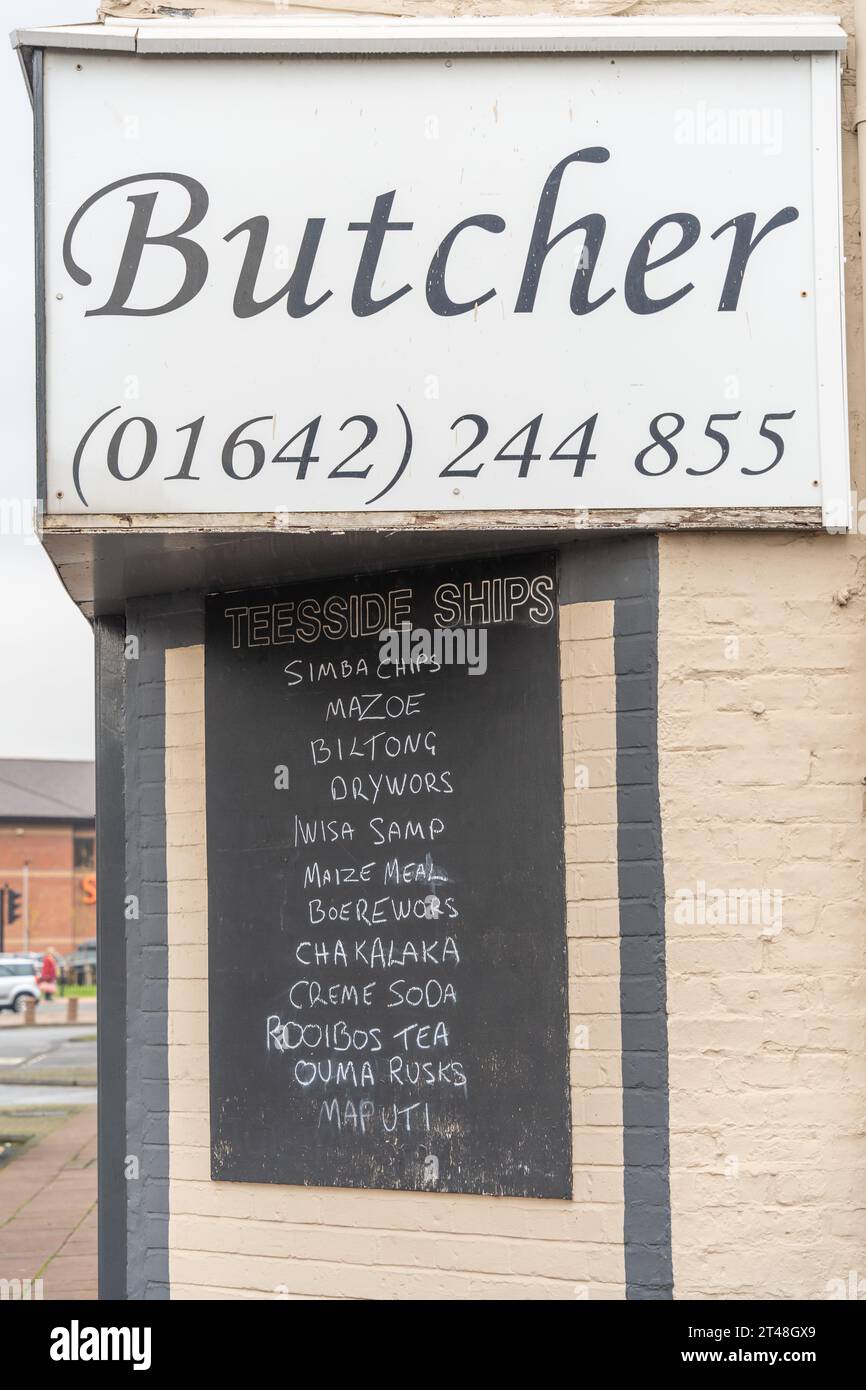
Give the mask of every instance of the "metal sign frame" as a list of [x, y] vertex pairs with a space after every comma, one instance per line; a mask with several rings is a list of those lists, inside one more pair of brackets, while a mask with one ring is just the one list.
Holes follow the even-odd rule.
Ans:
[[[839, 53], [847, 37], [833, 20], [777, 18], [702, 19], [689, 17], [639, 19], [327, 19], [294, 17], [275, 21], [154, 20], [22, 30], [13, 36], [32, 90], [35, 128], [37, 301], [37, 414], [38, 492], [43, 537], [50, 548], [51, 538], [162, 534], [309, 534], [319, 532], [439, 532], [546, 533], [550, 538], [582, 531], [707, 529], [846, 530], [850, 520], [842, 265]], [[49, 386], [46, 376], [44, 92], [44, 51], [58, 49], [150, 56], [255, 55], [641, 53], [724, 54], [802, 54], [811, 64], [814, 150], [836, 154], [813, 162], [815, 277], [817, 332], [821, 506], [587, 508], [532, 510], [243, 512], [47, 514], [46, 431]]]

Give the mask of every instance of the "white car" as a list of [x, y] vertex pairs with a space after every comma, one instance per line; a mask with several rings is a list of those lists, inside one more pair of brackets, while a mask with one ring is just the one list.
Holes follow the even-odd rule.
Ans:
[[8, 1008], [18, 1012], [22, 1010], [27, 999], [39, 1000], [41, 996], [37, 978], [39, 968], [33, 960], [22, 956], [0, 955], [0, 1009]]

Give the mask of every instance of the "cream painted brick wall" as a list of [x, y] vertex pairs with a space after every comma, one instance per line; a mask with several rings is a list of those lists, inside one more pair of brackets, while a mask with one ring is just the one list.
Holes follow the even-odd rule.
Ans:
[[[661, 540], [660, 655], [660, 783], [665, 861], [671, 1109], [673, 1264], [678, 1297], [826, 1297], [828, 1282], [866, 1268], [866, 972], [864, 785], [866, 754], [862, 708], [866, 658], [861, 540], [840, 538], [672, 537]], [[701, 881], [709, 888], [767, 889], [781, 894], [781, 931], [767, 936], [761, 921], [706, 925], [677, 920], [675, 893]], [[856, 595], [842, 608], [832, 596], [848, 586]]]
[[[852, 537], [671, 535], [660, 538], [659, 759], [666, 890], [671, 1113], [673, 1264], [676, 1297], [828, 1297], [828, 1282], [866, 1269], [866, 958], [864, 783], [866, 776], [866, 552], [866, 508]], [[849, 416], [855, 503], [866, 501], [862, 279], [854, 113], [853, 43], [843, 65], [843, 161]], [[674, 921], [673, 893], [701, 879], [712, 887], [777, 886], [783, 894], [782, 932], [767, 941], [752, 926], [702, 927]], [[818, 14], [837, 16], [852, 34], [852, 3], [714, 3], [637, 4], [628, 13]], [[735, 658], [725, 653], [731, 636], [740, 644]], [[846, 589], [852, 596], [843, 608], [833, 600]]]
[[209, 1177], [203, 648], [170, 649], [166, 657], [166, 800], [169, 1004], [169, 1270], [173, 1298], [569, 1299], [624, 1298], [622, 1106], [616, 834], [613, 604], [570, 605], [561, 614], [561, 667], [564, 688], [586, 670], [592, 683], [607, 688], [592, 724], [564, 713], [570, 1025], [575, 1194], [571, 1202], [215, 1183]]

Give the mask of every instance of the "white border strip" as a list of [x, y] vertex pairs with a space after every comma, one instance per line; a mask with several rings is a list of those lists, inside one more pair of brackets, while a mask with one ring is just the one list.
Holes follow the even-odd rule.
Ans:
[[156, 19], [132, 24], [128, 22], [21, 29], [12, 33], [12, 46], [116, 50], [144, 54], [326, 54], [662, 52], [835, 52], [846, 48], [847, 36], [833, 16], [712, 18], [691, 17], [563, 19], [557, 16], [532, 16], [504, 21], [494, 18], [368, 18], [295, 16], [276, 20], [229, 21]]
[[[851, 482], [849, 456], [846, 363], [844, 332], [844, 281], [842, 271], [843, 229], [841, 219], [841, 90], [837, 60], [830, 54], [812, 55], [813, 203], [816, 350], [818, 377], [816, 387], [821, 468], [820, 483], [823, 523], [837, 532], [851, 527]], [[836, 159], [827, 159], [826, 151], [836, 149]]]

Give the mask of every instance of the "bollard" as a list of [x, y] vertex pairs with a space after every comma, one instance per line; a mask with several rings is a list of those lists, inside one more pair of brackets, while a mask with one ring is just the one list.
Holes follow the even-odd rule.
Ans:
[[78, 1022], [78, 997], [69, 997], [67, 1001], [67, 1023], [71, 1024]]
[[25, 999], [24, 1009], [23, 1026], [31, 1026], [35, 1024], [35, 1019], [36, 1001], [31, 998]]

